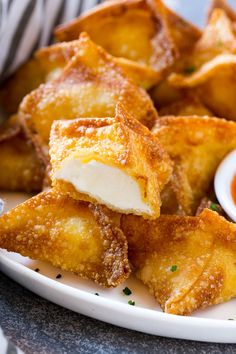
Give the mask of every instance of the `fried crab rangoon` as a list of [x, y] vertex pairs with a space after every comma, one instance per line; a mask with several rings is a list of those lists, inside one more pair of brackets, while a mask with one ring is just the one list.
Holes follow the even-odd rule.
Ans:
[[195, 46], [189, 60], [188, 67], [192, 67], [192, 71], [184, 74], [180, 73], [173, 73], [169, 79], [170, 84], [178, 88], [183, 88], [193, 90], [198, 94], [204, 104], [218, 116], [233, 120], [236, 120], [235, 100], [236, 98], [236, 82], [235, 78], [236, 62], [236, 38], [232, 23], [223, 10], [219, 9], [215, 9], [212, 15], [209, 23], [205, 29], [202, 36]]
[[82, 277], [90, 279], [105, 287], [113, 287], [118, 285], [129, 276], [130, 270], [127, 254], [127, 242], [125, 237], [122, 232], [109, 217], [109, 212], [99, 206], [94, 205], [84, 202], [74, 200], [67, 196], [63, 196], [52, 191], [42, 193], [26, 201], [7, 213], [0, 217], [0, 247], [38, 260], [47, 261], [53, 265], [59, 267], [64, 270], [71, 271]]
[[29, 192], [36, 191], [40, 191], [42, 187], [44, 172], [44, 168], [37, 155], [34, 148], [29, 140], [25, 136], [23, 132], [22, 133], [16, 114], [16, 116], [13, 116], [0, 126], [0, 190], [19, 191], [24, 191]]
[[108, 52], [117, 57], [123, 57], [151, 67], [157, 72], [172, 65], [178, 55], [176, 47], [182, 50], [186, 50], [199, 36], [201, 32], [195, 27], [181, 18], [164, 5], [161, 0], [122, 0], [120, 1], [110, 1], [97, 7], [69, 23], [58, 27], [55, 32], [57, 38], [61, 41], [69, 41], [78, 38], [79, 34], [84, 31], [88, 33], [94, 41], [106, 49]]
[[[120, 1], [110, 1], [97, 7], [69, 23], [61, 26], [57, 28], [55, 33], [57, 38], [61, 41], [65, 41], [76, 39], [82, 31], [86, 31], [94, 41], [103, 47], [111, 54], [115, 56], [127, 58], [153, 70], [153, 72], [159, 73], [157, 84], [165, 77], [167, 71], [178, 61], [180, 65], [182, 56], [189, 52], [193, 45], [200, 37], [201, 31], [191, 24], [181, 18], [164, 5], [161, 0], [122, 0]], [[167, 86], [164, 90], [157, 88], [154, 95], [156, 101], [160, 101], [160, 97], [166, 100], [171, 96], [173, 91], [181, 91]]]
[[149, 96], [143, 89], [135, 85], [126, 75], [122, 69], [114, 62], [113, 58], [102, 49], [93, 43], [86, 35], [82, 35], [80, 39], [80, 49], [77, 54], [72, 60], [64, 69], [58, 78], [40, 86], [40, 87], [25, 97], [20, 107], [20, 117], [28, 133], [32, 138], [35, 144], [41, 146], [44, 151], [47, 151], [49, 137], [52, 121], [62, 119], [73, 119], [79, 117], [114, 117], [116, 104], [121, 101], [126, 107], [136, 118], [149, 127], [153, 125], [157, 117], [157, 113]]
[[52, 126], [50, 142], [50, 151], [52, 170], [51, 176], [53, 186], [62, 193], [68, 194], [73, 198], [103, 203], [113, 210], [125, 213], [132, 213], [150, 218], [158, 217], [160, 212], [160, 192], [168, 181], [172, 171], [172, 167], [169, 157], [159, 144], [158, 140], [151, 134], [149, 130], [128, 114], [120, 104], [114, 118], [81, 118], [70, 121], [55, 121]]
[[136, 216], [122, 216], [121, 226], [127, 238], [129, 246], [129, 258], [135, 269], [137, 276], [149, 289], [165, 312], [178, 315], [187, 315], [199, 309], [227, 301], [231, 298], [236, 296], [236, 225], [229, 222], [215, 212], [205, 209], [198, 217], [180, 216], [164, 216], [152, 221], [148, 221]]
[[[17, 112], [20, 103], [24, 97], [26, 95], [37, 88], [41, 84], [54, 80], [59, 77], [63, 69], [78, 52], [83, 43], [80, 39], [69, 42], [59, 43], [43, 48], [42, 48], [35, 52], [34, 57], [20, 67], [14, 75], [13, 75], [5, 82], [0, 91], [0, 98], [1, 104], [5, 111], [11, 114]], [[143, 65], [139, 65], [135, 62], [124, 58], [113, 58], [114, 62], [119, 66], [121, 66], [125, 73], [139, 86], [148, 89], [156, 83], [159, 77], [158, 73], [154, 73], [150, 68]], [[83, 34], [84, 37], [87, 34]]]
[[168, 33], [160, 18], [157, 18], [153, 10], [146, 0], [122, 0], [120, 1], [110, 1], [103, 4], [88, 12], [69, 23], [58, 27], [55, 32], [57, 38], [61, 41], [70, 41], [78, 38], [81, 32], [87, 32], [93, 41], [100, 45], [112, 55], [116, 57], [122, 57], [136, 62], [142, 65], [148, 66], [156, 71], [160, 71], [172, 64], [175, 58], [174, 48], [171, 40], [167, 37]]
[[201, 200], [207, 193], [211, 185], [215, 173], [218, 166], [224, 157], [231, 151], [236, 148], [236, 123], [217, 118], [191, 116], [193, 117], [168, 117], [160, 118], [153, 129], [153, 133], [169, 154], [174, 163], [174, 171], [170, 182], [163, 192], [162, 199], [163, 205], [162, 212], [166, 214], [179, 213], [190, 215], [194, 215]]

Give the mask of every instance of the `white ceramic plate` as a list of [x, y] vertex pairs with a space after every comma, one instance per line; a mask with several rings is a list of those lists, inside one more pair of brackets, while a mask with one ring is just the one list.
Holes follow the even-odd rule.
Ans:
[[[9, 253], [0, 249], [0, 270], [22, 285], [39, 295], [55, 303], [74, 311], [115, 325], [156, 335], [185, 339], [214, 342], [236, 343], [236, 299], [224, 304], [218, 305], [196, 313], [192, 316], [183, 317], [166, 314], [162, 312], [154, 299], [148, 292], [146, 288], [136, 279], [131, 277], [127, 282], [115, 289], [104, 289], [90, 281], [84, 280], [70, 273], [62, 271], [43, 262], [34, 261], [14, 253]], [[0, 197], [4, 199], [6, 203], [6, 208], [9, 209], [27, 198], [27, 195], [19, 194], [1, 193]], [[127, 285], [132, 291], [132, 295], [128, 296], [124, 295], [122, 289]], [[135, 301], [136, 305], [132, 306], [128, 304], [129, 299]], [[57, 273], [62, 275], [61, 279], [56, 279]], [[37, 268], [41, 269], [39, 273], [33, 271]], [[99, 292], [99, 297], [94, 294]]]

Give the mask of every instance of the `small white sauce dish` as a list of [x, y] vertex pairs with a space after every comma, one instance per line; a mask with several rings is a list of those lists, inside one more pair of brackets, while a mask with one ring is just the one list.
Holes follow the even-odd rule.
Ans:
[[216, 196], [221, 206], [230, 218], [236, 223], [236, 206], [232, 197], [231, 190], [231, 185], [234, 177], [236, 173], [236, 150], [234, 150], [226, 156], [219, 166], [216, 172], [214, 180], [214, 185]]

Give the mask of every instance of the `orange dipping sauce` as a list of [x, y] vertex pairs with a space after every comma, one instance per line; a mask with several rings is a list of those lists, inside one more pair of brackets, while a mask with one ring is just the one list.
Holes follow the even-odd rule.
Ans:
[[231, 185], [231, 194], [234, 202], [236, 205], [236, 174], [235, 174], [232, 180]]

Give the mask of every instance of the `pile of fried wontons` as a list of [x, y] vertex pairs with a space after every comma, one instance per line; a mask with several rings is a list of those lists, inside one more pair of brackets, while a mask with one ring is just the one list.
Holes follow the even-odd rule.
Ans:
[[0, 217], [0, 247], [39, 260], [47, 261], [56, 266], [92, 280], [105, 287], [115, 287], [127, 279], [132, 271], [149, 289], [165, 312], [180, 315], [190, 314], [195, 310], [226, 301], [236, 295], [236, 225], [228, 220], [217, 203], [212, 182], [218, 165], [231, 150], [236, 148], [236, 15], [223, 0], [212, 0], [206, 26], [202, 31], [175, 14], [159, 0], [110, 0], [68, 24], [62, 25], [55, 30], [56, 44], [37, 51], [31, 59], [3, 84], [0, 91], [1, 107], [10, 117], [0, 128], [0, 190], [41, 192]]

